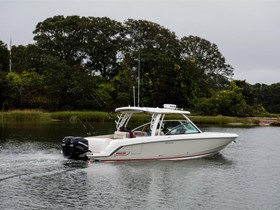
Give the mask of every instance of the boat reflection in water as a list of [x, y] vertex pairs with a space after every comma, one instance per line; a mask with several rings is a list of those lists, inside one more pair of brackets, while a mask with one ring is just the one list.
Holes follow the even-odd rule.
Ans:
[[[78, 137], [68, 136], [63, 139], [62, 147], [63, 155], [68, 158], [73, 159], [79, 159], [99, 161], [127, 161], [150, 160], [179, 160], [199, 158], [215, 155], [238, 137], [238, 135], [229, 133], [207, 132], [203, 132], [186, 116], [191, 112], [177, 109], [175, 104], [165, 104], [163, 108], [139, 107], [120, 107], [115, 110], [118, 115], [118, 119], [116, 122], [116, 131], [112, 134], [96, 136]], [[150, 116], [150, 121], [136, 128], [130, 129], [132, 117], [138, 114], [145, 114]]]

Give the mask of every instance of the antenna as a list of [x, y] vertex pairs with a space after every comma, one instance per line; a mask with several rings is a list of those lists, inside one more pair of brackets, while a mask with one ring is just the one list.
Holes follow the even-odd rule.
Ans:
[[133, 96], [134, 106], [135, 108], [135, 86], [133, 86]]
[[9, 59], [9, 70], [11, 73], [12, 65], [12, 57], [11, 59], [12, 55], [12, 51], [11, 53], [12, 49], [11, 46], [12, 48], [12, 40], [10, 37], [10, 47], [9, 56], [10, 54]]
[[140, 100], [140, 52], [138, 55], [138, 106], [139, 108]]

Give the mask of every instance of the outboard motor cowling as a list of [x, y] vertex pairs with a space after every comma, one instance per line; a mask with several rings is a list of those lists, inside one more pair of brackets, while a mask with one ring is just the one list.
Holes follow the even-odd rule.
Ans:
[[66, 158], [78, 160], [86, 160], [88, 159], [86, 154], [89, 150], [88, 149], [88, 141], [85, 139], [81, 137], [66, 136], [62, 141], [62, 150], [63, 156], [67, 157]]

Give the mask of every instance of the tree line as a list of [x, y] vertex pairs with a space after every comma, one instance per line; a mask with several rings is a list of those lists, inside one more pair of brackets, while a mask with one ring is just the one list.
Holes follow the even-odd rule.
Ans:
[[140, 105], [161, 107], [165, 103], [173, 103], [181, 107], [191, 109], [204, 114], [216, 114], [240, 116], [248, 116], [262, 113], [266, 110], [271, 112], [280, 113], [280, 98], [279, 94], [280, 84], [267, 85], [261, 84], [251, 85], [243, 81], [232, 81], [233, 69], [226, 61], [216, 45], [203, 38], [195, 36], [185, 36], [179, 39], [175, 33], [156, 23], [144, 20], [128, 19], [122, 23], [106, 17], [55, 16], [38, 23], [34, 31], [34, 44], [11, 46], [11, 71], [9, 71], [9, 50], [6, 44], [0, 41], [0, 98], [2, 110], [17, 109], [42, 109], [51, 111], [62, 110], [112, 110], [119, 106], [134, 105], [133, 92], [138, 86], [138, 81], [140, 77]]

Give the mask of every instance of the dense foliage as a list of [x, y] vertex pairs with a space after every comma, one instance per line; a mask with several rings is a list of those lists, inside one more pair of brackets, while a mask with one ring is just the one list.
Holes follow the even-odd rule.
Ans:
[[6, 44], [4, 44], [0, 39], [0, 72], [3, 71], [7, 70], [9, 67], [9, 51]]
[[257, 84], [252, 86], [244, 81], [231, 82], [234, 69], [228, 64], [216, 45], [202, 38], [194, 36], [185, 36], [180, 39], [174, 33], [156, 23], [143, 20], [137, 20], [129, 19], [122, 23], [103, 17], [55, 16], [38, 23], [33, 33], [35, 42], [26, 46], [12, 46], [12, 71], [9, 73], [9, 51], [4, 43], [0, 41], [0, 99], [3, 110], [18, 109], [75, 110], [79, 109], [98, 110], [113, 110], [116, 106], [133, 105], [133, 89], [137, 89], [140, 77], [140, 106], [160, 106], [164, 103], [176, 103], [179, 107], [196, 109], [205, 114], [245, 116], [256, 114], [256, 110], [263, 113], [262, 105], [270, 112], [280, 112], [279, 83], [271, 86]]

